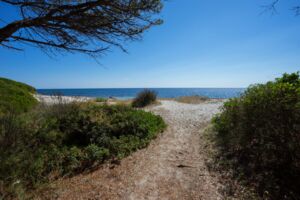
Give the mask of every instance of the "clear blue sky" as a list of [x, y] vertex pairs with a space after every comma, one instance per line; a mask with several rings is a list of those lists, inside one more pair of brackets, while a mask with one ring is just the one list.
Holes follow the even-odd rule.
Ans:
[[[50, 58], [39, 50], [32, 48], [26, 48], [26, 51], [21, 53], [0, 48], [0, 76], [9, 78], [28, 83], [38, 88], [60, 88], [151, 87], [245, 87], [250, 84], [265, 82], [279, 76], [285, 72], [300, 71], [300, 16], [296, 18], [290, 8], [300, 2], [296, 0], [283, 0], [278, 6], [278, 14], [273, 16], [269, 13], [260, 15], [262, 10], [261, 6], [272, 0], [168, 0], [161, 15], [165, 23], [148, 31], [144, 36], [143, 40], [126, 45], [129, 55], [117, 49], [113, 49], [100, 59], [101, 66], [92, 59], [80, 54], [66, 55]], [[0, 15], [8, 19], [13, 16], [11, 11], [4, 7], [0, 7]]]

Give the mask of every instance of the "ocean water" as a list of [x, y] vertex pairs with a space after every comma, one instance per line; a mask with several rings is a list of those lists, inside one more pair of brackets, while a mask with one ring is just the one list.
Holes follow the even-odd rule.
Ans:
[[[97, 97], [103, 97], [105, 98], [112, 97], [120, 99], [127, 99], [134, 98], [138, 92], [142, 91], [144, 88], [101, 88], [97, 89], [96, 88], [92, 89], [38, 89], [37, 92], [44, 95], [54, 95], [59, 94], [65, 96], [74, 96]], [[237, 97], [246, 89], [242, 88], [149, 88], [149, 89], [156, 91], [160, 98], [175, 98], [181, 96], [199, 95], [204, 96], [211, 98], [228, 98]]]

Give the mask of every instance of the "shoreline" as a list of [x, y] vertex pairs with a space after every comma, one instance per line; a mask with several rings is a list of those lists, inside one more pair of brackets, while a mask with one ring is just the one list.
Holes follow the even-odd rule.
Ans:
[[89, 101], [94, 99], [96, 98], [87, 97], [83, 97], [67, 96], [47, 95], [37, 94], [33, 94], [34, 98], [35, 98], [39, 101], [38, 102], [49, 104], [63, 103], [80, 102], [84, 102]]
[[[106, 88], [96, 88], [92, 89], [37, 89], [36, 92], [42, 95], [57, 95], [70, 96], [75, 97], [73, 96], [96, 98], [104, 98], [106, 99], [111, 97], [120, 100], [130, 100], [136, 97], [143, 89], [141, 88], [116, 88], [112, 89]], [[147, 88], [150, 90], [154, 91], [159, 99], [173, 99], [182, 97], [187, 96], [200, 96], [207, 97], [211, 99], [225, 99], [229, 98], [238, 97], [244, 92], [244, 88]]]
[[[131, 102], [134, 98], [135, 97], [127, 98], [111, 97], [107, 98], [101, 97], [94, 97], [78, 96], [74, 96], [46, 95], [40, 94], [36, 93], [38, 94], [33, 94], [34, 98], [36, 98], [39, 102], [49, 104], [66, 103], [77, 102], [81, 102], [96, 101], [97, 98], [102, 98], [108, 100], [105, 102], [111, 103], [115, 103], [119, 102], [120, 103], [126, 103]], [[175, 101], [181, 103], [193, 104], [197, 104], [202, 103], [206, 101], [216, 102], [221, 101], [225, 101], [229, 99], [230, 98], [208, 98], [207, 96], [206, 100], [199, 100], [193, 103], [194, 102], [182, 102], [179, 100], [177, 100], [181, 97], [166, 98], [162, 98], [158, 97], [157, 100], [160, 101]], [[196, 96], [181, 96], [192, 99]]]

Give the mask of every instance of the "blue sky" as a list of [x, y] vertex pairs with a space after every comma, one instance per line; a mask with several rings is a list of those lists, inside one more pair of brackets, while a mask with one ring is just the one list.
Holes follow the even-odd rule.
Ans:
[[[23, 53], [0, 48], [0, 76], [9, 78], [28, 83], [38, 88], [100, 88], [131, 87], [244, 87], [254, 83], [261, 83], [271, 80], [285, 72], [294, 72], [300, 70], [300, 16], [296, 18], [290, 8], [300, 2], [296, 0], [282, 0], [278, 6], [278, 14], [274, 15], [267, 13], [261, 15], [262, 10], [261, 6], [266, 4], [272, 0], [168, 0], [161, 15], [165, 24], [153, 28], [144, 35], [143, 40], [127, 44], [128, 55], [118, 49], [114, 48], [100, 59], [101, 66], [89, 57], [80, 54], [66, 55], [60, 55], [54, 58], [50, 58], [39, 50], [27, 47]], [[7, 8], [0, 5], [0, 16], [4, 16], [8, 20], [15, 16]]]

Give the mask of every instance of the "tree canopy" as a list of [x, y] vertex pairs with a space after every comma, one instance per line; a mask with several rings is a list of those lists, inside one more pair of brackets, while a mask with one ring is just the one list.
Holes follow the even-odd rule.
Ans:
[[[129, 40], [134, 40], [139, 39], [144, 31], [155, 25], [161, 24], [162, 20], [157, 17], [163, 6], [161, 0], [0, 0], [0, 5], [5, 4], [19, 9], [19, 19], [5, 24], [4, 26], [0, 27], [0, 46], [12, 49], [21, 50], [17, 44], [20, 42], [32, 45], [42, 49], [43, 51], [50, 52], [60, 51], [65, 52], [79, 52], [94, 56], [100, 55], [111, 46], [115, 46], [119, 47], [123, 50], [122, 42]], [[0, 18], [1, 22], [5, 21]]]
[[[263, 6], [264, 10], [264, 12], [271, 12], [273, 14], [277, 13], [277, 7], [279, 6], [280, 2], [284, 2], [281, 0], [271, 0], [269, 4]], [[300, 14], [300, 4], [296, 4], [292, 6], [291, 5], [291, 9], [295, 14], [297, 16], [299, 16]]]

